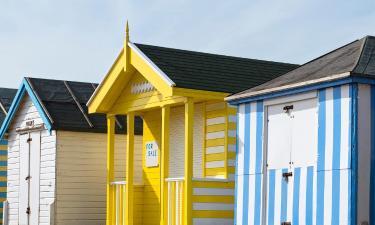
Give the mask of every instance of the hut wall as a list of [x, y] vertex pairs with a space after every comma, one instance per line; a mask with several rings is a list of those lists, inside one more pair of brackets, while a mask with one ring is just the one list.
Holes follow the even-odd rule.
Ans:
[[[314, 224], [318, 225], [349, 224], [351, 216], [350, 212], [351, 194], [351, 157], [352, 135], [351, 128], [353, 116], [351, 96], [353, 88], [348, 85], [318, 90], [317, 95], [317, 123], [316, 127], [317, 143], [315, 149], [316, 156], [311, 164], [302, 165], [301, 167], [291, 166], [293, 176], [288, 180], [292, 185], [291, 190], [285, 191], [285, 183], [278, 171], [267, 170], [266, 177], [263, 170], [266, 159], [264, 147], [265, 138], [268, 134], [264, 124], [265, 111], [267, 102], [259, 101], [239, 105], [238, 112], [238, 140], [236, 181], [236, 224], [258, 224], [263, 223], [268, 225], [275, 224], [280, 224], [280, 220], [289, 221], [293, 224]], [[296, 99], [304, 94], [289, 97]]]
[[[57, 159], [56, 198], [56, 214], [55, 219], [57, 225], [69, 224], [72, 225], [100, 225], [105, 223], [106, 201], [106, 134], [77, 132], [57, 131]], [[125, 180], [125, 167], [126, 135], [116, 135], [115, 144], [115, 179], [119, 181]], [[142, 136], [135, 135], [135, 183], [138, 184], [142, 183]]]
[[[171, 108], [170, 123], [170, 147], [169, 176], [174, 178], [179, 177], [184, 177], [184, 138], [185, 132], [184, 125], [184, 106], [180, 106]], [[203, 143], [204, 138], [203, 133], [204, 127], [203, 121], [204, 117], [203, 108], [203, 103], [199, 103], [194, 105], [194, 129], [193, 133], [194, 137], [193, 146], [194, 151], [193, 154], [193, 176], [198, 178], [202, 177], [202, 165]]]

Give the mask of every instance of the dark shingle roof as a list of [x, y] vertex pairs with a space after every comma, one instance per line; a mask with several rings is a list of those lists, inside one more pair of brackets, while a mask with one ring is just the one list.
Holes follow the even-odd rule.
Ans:
[[[56, 130], [78, 131], [91, 132], [98, 132], [105, 133], [107, 129], [106, 116], [103, 114], [88, 114], [88, 110], [86, 104], [92, 94], [98, 85], [90, 83], [56, 80], [33, 78], [26, 78], [30, 85], [32, 86], [33, 90], [42, 102], [47, 112], [53, 120], [52, 128]], [[118, 133], [122, 133], [126, 132], [126, 118], [123, 116], [117, 116], [117, 121], [116, 130]], [[142, 134], [142, 120], [137, 117], [135, 123], [135, 134]], [[84, 112], [83, 114], [72, 96], [74, 95]], [[88, 121], [86, 120], [84, 115], [86, 115], [93, 126], [91, 127]], [[70, 88], [71, 92], [69, 91], [68, 87]]]
[[[1, 106], [0, 107], [3, 107], [4, 108], [7, 113], [13, 100], [17, 92], [17, 89], [1, 88], [0, 89], [0, 102]], [[6, 116], [5, 112], [0, 108], [0, 127], [3, 122]]]
[[309, 81], [329, 79], [333, 76], [348, 73], [348, 76], [375, 78], [375, 37], [371, 36], [367, 36], [363, 38], [350, 43], [304, 64], [298, 68], [289, 72], [270, 81], [242, 92], [236, 94], [230, 97], [230, 99], [236, 99], [236, 97], [241, 98], [247, 95], [256, 96], [258, 92], [267, 92], [268, 88], [270, 93], [275, 88], [286, 86], [292, 86], [301, 83], [308, 83]]
[[141, 44], [135, 44], [138, 48], [170, 78], [175, 83], [177, 87], [202, 90], [231, 93], [238, 92], [263, 83], [283, 74], [297, 67], [297, 65], [291, 64], [267, 61], [250, 59], [197, 52], [169, 48], [153, 46]]

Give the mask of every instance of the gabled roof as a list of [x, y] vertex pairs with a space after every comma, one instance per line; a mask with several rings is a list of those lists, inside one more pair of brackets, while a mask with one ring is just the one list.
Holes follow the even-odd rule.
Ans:
[[227, 100], [235, 100], [243, 98], [252, 97], [269, 93], [315, 84], [336, 80], [349, 77], [354, 77], [375, 78], [375, 37], [371, 36], [367, 36], [359, 40], [354, 41], [302, 65], [296, 69], [265, 83], [228, 97]]
[[146, 56], [171, 80], [175, 83], [176, 87], [228, 93], [235, 93], [263, 83], [283, 74], [297, 67], [297, 65], [292, 64], [252, 59], [197, 52], [170, 48], [139, 44], [133, 44]]
[[[50, 130], [58, 130], [73, 131], [106, 133], [107, 128], [106, 115], [102, 114], [88, 114], [88, 110], [86, 104], [88, 100], [95, 90], [98, 84], [69, 81], [33, 78], [24, 78], [24, 79], [9, 110], [9, 112], [0, 130], [0, 136], [1, 138], [8, 128], [12, 120], [15, 115], [25, 93], [29, 95], [41, 116], [46, 126]], [[118, 133], [126, 133], [126, 118], [123, 116], [117, 116], [116, 131]], [[135, 125], [135, 134], [142, 134], [142, 121], [140, 118], [136, 118]]]
[[17, 92], [17, 89], [4, 88], [0, 88], [0, 125], [2, 124], [6, 116], [7, 112], [8, 112], [13, 99], [15, 96]]

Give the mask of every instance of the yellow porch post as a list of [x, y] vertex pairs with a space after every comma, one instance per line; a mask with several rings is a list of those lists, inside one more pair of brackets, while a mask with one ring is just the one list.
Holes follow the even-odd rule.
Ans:
[[126, 201], [125, 210], [125, 217], [126, 225], [133, 225], [133, 213], [134, 191], [133, 183], [134, 167], [134, 114], [135, 113], [131, 112], [127, 114], [127, 138], [126, 161], [126, 185], [125, 190], [126, 188], [125, 194]]
[[115, 127], [115, 116], [113, 115], [108, 115], [107, 118], [107, 179], [106, 184], [107, 182], [106, 207], [106, 225], [110, 225], [114, 224], [113, 217], [115, 208], [114, 210], [113, 206], [114, 192], [115, 191], [111, 184], [114, 178], [114, 149]]
[[168, 223], [168, 185], [166, 181], [164, 180], [168, 177], [169, 171], [169, 133], [170, 123], [169, 125], [170, 117], [170, 107], [168, 106], [163, 106], [162, 109], [162, 136], [161, 145], [162, 143], [161, 150], [161, 214], [160, 225], [167, 225]]
[[192, 225], [192, 186], [193, 164], [193, 125], [194, 105], [193, 100], [189, 98], [185, 103], [185, 146], [185, 161], [184, 166], [185, 164], [184, 179], [185, 177], [184, 186], [184, 225]]

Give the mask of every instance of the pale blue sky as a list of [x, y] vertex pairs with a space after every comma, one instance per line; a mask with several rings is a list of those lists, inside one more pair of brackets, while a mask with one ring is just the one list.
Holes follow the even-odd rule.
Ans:
[[18, 87], [23, 76], [28, 76], [94, 82], [100, 82], [115, 59], [123, 43], [125, 20], [129, 19], [131, 41], [136, 42], [199, 51], [260, 59], [297, 63], [303, 63], [328, 51], [366, 35], [375, 35], [375, 0], [313, 0], [309, 1], [295, 0], [243, 0], [239, 1], [209, 0], [156, 0], [152, 1], [138, 0], [67, 0], [61, 1], [53, 0], [0, 0], [0, 87]]

